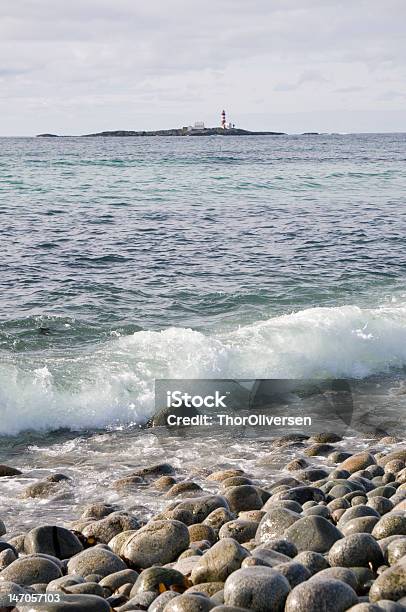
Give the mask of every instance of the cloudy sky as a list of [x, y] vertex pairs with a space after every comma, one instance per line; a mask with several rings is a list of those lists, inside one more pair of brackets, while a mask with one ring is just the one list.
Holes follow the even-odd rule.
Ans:
[[201, 119], [209, 125], [219, 125], [221, 109], [226, 108], [230, 119], [240, 127], [294, 132], [309, 131], [406, 131], [406, 0], [38, 0], [0, 0], [0, 135], [32, 135], [42, 132], [76, 134], [109, 129], [150, 129], [178, 127]]

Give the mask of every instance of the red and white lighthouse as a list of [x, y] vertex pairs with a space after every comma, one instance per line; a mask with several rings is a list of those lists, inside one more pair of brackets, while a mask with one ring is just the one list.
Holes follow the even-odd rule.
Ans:
[[224, 129], [226, 129], [226, 112], [224, 109], [221, 114], [221, 127]]

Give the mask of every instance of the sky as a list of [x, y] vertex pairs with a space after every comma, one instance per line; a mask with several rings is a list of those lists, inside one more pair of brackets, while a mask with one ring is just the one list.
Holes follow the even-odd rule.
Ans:
[[53, 0], [0, 0], [0, 136], [28, 136], [40, 133], [77, 134], [119, 129], [139, 130], [174, 128], [203, 121], [209, 126], [219, 125], [221, 109], [225, 108], [229, 119], [239, 127], [255, 130], [272, 130], [293, 133], [308, 131], [333, 132], [406, 132], [406, 0]]

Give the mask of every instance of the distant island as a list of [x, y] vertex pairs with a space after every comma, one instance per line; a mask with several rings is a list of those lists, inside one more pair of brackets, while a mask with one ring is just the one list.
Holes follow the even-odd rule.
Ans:
[[[226, 129], [222, 127], [206, 128], [194, 128], [185, 127], [165, 130], [141, 131], [124, 130], [106, 131], [95, 133], [81, 135], [80, 137], [86, 138], [91, 137], [139, 137], [170, 136], [210, 136], [214, 135], [225, 136], [282, 136], [287, 134], [282, 132], [266, 131], [252, 131], [231, 127]], [[48, 133], [36, 135], [42, 138], [63, 138], [64, 136]]]

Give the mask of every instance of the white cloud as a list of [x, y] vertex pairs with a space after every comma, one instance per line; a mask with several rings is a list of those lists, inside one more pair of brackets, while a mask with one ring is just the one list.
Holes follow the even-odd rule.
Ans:
[[[207, 123], [218, 122], [218, 111], [225, 105], [237, 123], [253, 129], [263, 127], [263, 117], [269, 117], [266, 127], [288, 131], [297, 124], [287, 117], [308, 117], [327, 113], [334, 131], [334, 115], [341, 126], [340, 112], [354, 112], [354, 120], [347, 130], [356, 130], [357, 111], [367, 111], [373, 129], [394, 129], [390, 114], [395, 110], [402, 110], [402, 96], [389, 93], [404, 91], [406, 72], [406, 50], [404, 30], [406, 4], [401, 0], [293, 0], [120, 0], [1, 0], [0, 12], [0, 134], [20, 134], [47, 131], [78, 133], [113, 128], [143, 129], [179, 125], [201, 118]], [[276, 117], [284, 117], [278, 127], [272, 123]]]

